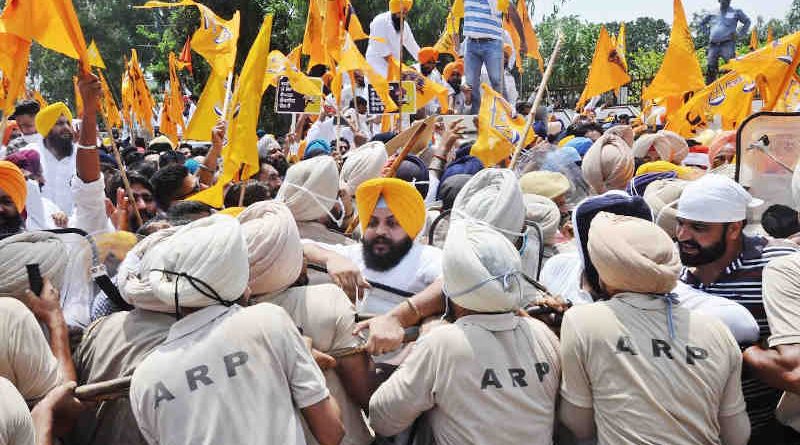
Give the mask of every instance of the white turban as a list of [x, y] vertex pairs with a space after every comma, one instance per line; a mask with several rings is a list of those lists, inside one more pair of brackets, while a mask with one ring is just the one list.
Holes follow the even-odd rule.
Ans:
[[543, 243], [546, 245], [552, 245], [558, 230], [561, 218], [560, 212], [558, 206], [551, 200], [545, 197], [533, 194], [525, 194], [524, 199], [526, 210], [526, 219], [536, 223], [542, 231]]
[[676, 207], [678, 200], [689, 182], [677, 179], [667, 179], [654, 181], [648, 185], [643, 197], [653, 213], [654, 222], [672, 237], [675, 237], [677, 223], [676, 216], [677, 212]]
[[582, 170], [585, 180], [599, 195], [609, 190], [624, 190], [628, 182], [634, 175], [635, 164], [630, 148], [620, 137], [610, 134], [606, 134], [597, 139], [587, 152], [583, 159]]
[[667, 294], [675, 288], [681, 267], [679, 255], [673, 241], [666, 233], [653, 223], [639, 218], [601, 212], [592, 221], [589, 231], [588, 251], [602, 282], [614, 289], [625, 292], [634, 292], [652, 294]]
[[47, 232], [25, 232], [0, 240], [0, 293], [0, 297], [24, 298], [26, 290], [30, 288], [26, 265], [31, 264], [38, 264], [42, 278], [48, 278], [56, 289], [61, 290], [64, 283], [64, 275], [69, 258], [66, 253], [66, 247], [57, 235]]
[[710, 223], [722, 223], [742, 221], [746, 220], [748, 207], [760, 205], [763, 201], [755, 199], [740, 185], [733, 180], [725, 176], [714, 174], [708, 174], [688, 184], [678, 202], [677, 217], [688, 220]]
[[303, 250], [297, 226], [291, 213], [285, 204], [275, 201], [263, 201], [250, 206], [239, 215], [238, 219], [241, 224], [248, 250], [250, 269], [250, 278], [249, 285], [253, 295], [265, 295], [280, 292], [290, 287], [299, 277], [303, 264]]
[[341, 170], [340, 179], [340, 184], [341, 188], [346, 189], [351, 196], [355, 194], [355, 191], [359, 185], [367, 180], [380, 177], [383, 168], [388, 161], [388, 156], [386, 152], [385, 145], [381, 142], [375, 141], [363, 145], [347, 153]]
[[117, 272], [117, 283], [122, 298], [129, 304], [138, 308], [158, 312], [175, 313], [174, 302], [165, 303], [155, 296], [149, 280], [150, 262], [154, 259], [152, 255], [147, 255], [154, 247], [162, 243], [175, 233], [180, 227], [170, 227], [156, 232], [148, 236], [130, 250], [120, 265]]
[[520, 273], [522, 266], [519, 254], [514, 246], [500, 233], [484, 225], [470, 223], [466, 221], [453, 221], [451, 225], [443, 251], [442, 269], [445, 295], [458, 305], [466, 309], [478, 312], [504, 312], [513, 311], [525, 305], [525, 300]]
[[276, 140], [272, 134], [266, 134], [261, 137], [257, 143], [257, 147], [259, 156], [261, 158], [267, 157], [271, 151], [276, 149], [280, 150], [280, 144]]
[[319, 156], [299, 162], [288, 169], [282, 185], [277, 194], [276, 200], [283, 202], [287, 205], [298, 222], [314, 221], [328, 214], [336, 203], [339, 189], [338, 167], [335, 160], [329, 156]]
[[516, 176], [511, 170], [491, 168], [482, 170], [472, 177], [464, 186], [458, 194], [453, 205], [451, 219], [477, 220], [488, 224], [505, 235], [510, 241], [515, 242], [517, 238], [521, 236], [525, 217], [525, 206], [520, 187]]
[[200, 219], [182, 227], [164, 242], [158, 245], [145, 255], [143, 262], [148, 262], [150, 268], [149, 279], [156, 297], [166, 303], [175, 303], [175, 296], [177, 292], [179, 306], [184, 307], [200, 308], [223, 302], [231, 302], [240, 298], [247, 287], [249, 275], [247, 247], [240, 224], [234, 217], [218, 214]]
[[624, 140], [629, 147], [632, 147], [634, 144], [634, 133], [632, 127], [629, 125], [616, 125], [606, 130], [605, 134], [610, 134], [615, 135], [619, 137]]

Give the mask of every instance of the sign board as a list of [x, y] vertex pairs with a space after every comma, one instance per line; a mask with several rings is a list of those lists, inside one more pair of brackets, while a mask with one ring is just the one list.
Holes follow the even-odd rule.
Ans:
[[[306, 96], [293, 90], [289, 81], [288, 77], [284, 76], [280, 78], [276, 92], [276, 98], [275, 109], [276, 113], [283, 114], [303, 113], [316, 114], [320, 113], [322, 106], [323, 96]], [[311, 78], [312, 81], [319, 86], [321, 91], [323, 82], [321, 78]]]
[[[416, 84], [412, 81], [403, 81], [402, 83], [398, 82], [390, 82], [389, 85], [390, 90], [389, 93], [392, 98], [399, 107], [401, 112], [405, 114], [411, 114], [416, 113], [417, 109], [416, 104]], [[368, 87], [368, 114], [372, 115], [395, 114], [398, 112], [390, 113], [386, 113], [384, 104], [371, 84]], [[401, 84], [402, 86], [402, 94], [401, 91]]]

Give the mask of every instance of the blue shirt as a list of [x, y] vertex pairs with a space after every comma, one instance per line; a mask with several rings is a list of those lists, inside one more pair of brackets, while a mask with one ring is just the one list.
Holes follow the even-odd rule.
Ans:
[[503, 40], [502, 15], [500, 11], [494, 11], [490, 5], [488, 0], [464, 0], [464, 19], [463, 30], [465, 37], [478, 38], [490, 38], [499, 40]]

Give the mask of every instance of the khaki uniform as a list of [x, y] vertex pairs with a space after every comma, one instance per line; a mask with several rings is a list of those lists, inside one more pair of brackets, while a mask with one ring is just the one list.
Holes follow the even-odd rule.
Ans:
[[544, 324], [536, 320], [508, 314], [493, 315], [480, 314], [462, 317], [453, 324], [436, 328], [418, 340], [411, 354], [373, 396], [370, 402], [370, 422], [377, 433], [387, 436], [394, 435], [410, 426], [418, 416], [427, 411], [435, 439], [438, 445], [473, 444], [552, 444], [556, 400], [561, 372], [557, 339]]
[[265, 303], [246, 308], [215, 305], [190, 314], [173, 324], [166, 340], [139, 365], [133, 375], [130, 392], [132, 410], [144, 437], [151, 444], [246, 444], [303, 445], [305, 441], [297, 409], [309, 407], [326, 399], [329, 395], [324, 379], [293, 322], [284, 310], [274, 305]]
[[[256, 302], [267, 302], [280, 306], [288, 312], [294, 322], [302, 331], [304, 335], [312, 338], [312, 348], [324, 353], [355, 348], [359, 346], [358, 338], [352, 335], [355, 324], [355, 311], [353, 305], [340, 288], [330, 284], [291, 288], [274, 296], [255, 298]], [[338, 375], [335, 370], [326, 370], [324, 374], [331, 394], [339, 405], [346, 433], [342, 441], [342, 445], [363, 445], [370, 444], [374, 438], [367, 425], [361, 410], [357, 403], [348, 396]], [[306, 440], [312, 445], [318, 443], [306, 428]]]
[[666, 303], [659, 297], [625, 292], [606, 302], [577, 306], [567, 311], [561, 328], [561, 353], [563, 372], [561, 394], [570, 404], [583, 408], [593, 408], [599, 445], [632, 444], [720, 444], [719, 417], [737, 415], [746, 409], [740, 385], [741, 367], [741, 353], [729, 330], [714, 318], [676, 306], [672, 310], [675, 338], [671, 340], [667, 323]]
[[61, 383], [62, 377], [58, 362], [52, 352], [40, 326], [33, 314], [21, 301], [11, 298], [0, 298], [0, 357], [0, 376], [9, 380], [29, 403], [34, 402], [43, 397], [52, 389]]
[[[132, 375], [136, 367], [151, 351], [165, 340], [171, 326], [176, 320], [174, 315], [135, 309], [129, 312], [119, 312], [100, 319], [87, 328], [82, 341], [73, 355], [79, 384], [84, 385]], [[147, 443], [140, 432], [132, 413], [129, 399], [125, 398], [103, 402], [94, 410], [90, 409], [81, 414], [70, 436], [71, 442], [87, 445], [99, 444], [138, 445]]]
[[11, 382], [4, 378], [0, 377], [0, 444], [7, 445], [35, 445], [35, 435], [32, 417], [27, 405], [20, 394]]

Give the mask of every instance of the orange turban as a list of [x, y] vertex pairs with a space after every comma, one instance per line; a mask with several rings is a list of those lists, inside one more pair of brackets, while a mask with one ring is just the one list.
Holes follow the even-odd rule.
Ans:
[[363, 182], [356, 191], [356, 202], [361, 225], [362, 233], [366, 232], [367, 226], [380, 198], [383, 198], [387, 206], [408, 236], [414, 240], [424, 226], [426, 217], [425, 205], [421, 195], [411, 183], [395, 178], [376, 178]]
[[394, 14], [402, 11], [400, 10], [405, 10], [407, 13], [413, 6], [413, 0], [389, 0], [389, 8], [390, 12]]
[[4, 134], [3, 135], [3, 142], [2, 140], [3, 145], [8, 145], [12, 132], [19, 129], [19, 127], [16, 121], [14, 120], [10, 120], [7, 122], [7, 126]]
[[435, 48], [431, 47], [425, 47], [420, 49], [418, 56], [419, 62], [422, 65], [433, 62], [437, 62], [439, 57], [439, 52]]
[[21, 170], [13, 163], [6, 161], [0, 161], [0, 190], [9, 195], [19, 213], [24, 210], [27, 196], [27, 189], [24, 176]]
[[444, 69], [443, 74], [445, 81], [449, 79], [453, 72], [459, 72], [463, 77], [464, 71], [464, 64], [463, 60], [457, 60], [446, 65]]

